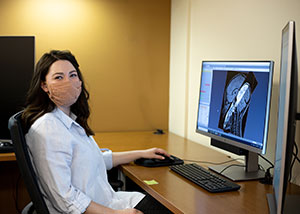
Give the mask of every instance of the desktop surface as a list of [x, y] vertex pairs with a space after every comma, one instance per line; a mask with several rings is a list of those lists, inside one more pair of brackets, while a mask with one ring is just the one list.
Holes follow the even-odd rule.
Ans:
[[[265, 185], [256, 181], [236, 182], [241, 186], [240, 190], [232, 192], [216, 193], [210, 193], [193, 183], [187, 180], [183, 177], [173, 172], [167, 167], [158, 167], [152, 168], [140, 166], [131, 163], [122, 166], [121, 168], [124, 174], [163, 204], [174, 213], [184, 213], [188, 214], [203, 213], [268, 213], [268, 207], [266, 194], [272, 192], [271, 185]], [[152, 147], [160, 147], [167, 150], [171, 154], [176, 156], [184, 160], [199, 160], [215, 162], [220, 162], [230, 160], [227, 156], [212, 149], [193, 142], [171, 133], [167, 133], [163, 135], [153, 135], [152, 132], [126, 132], [122, 133], [100, 133], [96, 134], [95, 138], [100, 147], [110, 148], [114, 151], [125, 151], [135, 149], [144, 149]], [[144, 181], [154, 180], [159, 183], [155, 185], [147, 185]], [[207, 168], [207, 165], [199, 163], [199, 164]]]

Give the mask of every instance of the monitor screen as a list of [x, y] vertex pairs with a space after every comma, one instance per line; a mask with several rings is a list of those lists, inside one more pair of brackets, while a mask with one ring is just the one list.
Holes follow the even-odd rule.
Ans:
[[197, 126], [196, 131], [200, 133], [228, 144], [251, 151], [264, 154], [266, 150], [268, 131], [268, 127], [270, 108], [271, 91], [273, 71], [273, 61], [202, 61], [202, 72], [200, 86]]
[[30, 36], [0, 36], [0, 95], [1, 99], [0, 110], [0, 141], [6, 140], [10, 140], [10, 134], [8, 128], [8, 119], [15, 113], [23, 109], [25, 102], [26, 96], [34, 69], [34, 37]]

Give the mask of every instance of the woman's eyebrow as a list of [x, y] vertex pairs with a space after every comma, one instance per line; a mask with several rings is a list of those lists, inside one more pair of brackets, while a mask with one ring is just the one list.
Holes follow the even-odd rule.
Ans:
[[60, 75], [64, 75], [64, 73], [62, 72], [56, 72], [51, 76]]

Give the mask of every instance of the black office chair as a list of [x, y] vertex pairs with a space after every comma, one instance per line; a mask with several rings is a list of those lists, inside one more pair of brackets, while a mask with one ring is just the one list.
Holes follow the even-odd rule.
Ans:
[[8, 127], [10, 131], [15, 153], [19, 168], [28, 192], [32, 202], [23, 209], [22, 214], [29, 214], [33, 213], [42, 214], [49, 214], [49, 212], [38, 185], [36, 177], [29, 155], [25, 138], [25, 130], [22, 124], [21, 117], [22, 111], [12, 116], [9, 120]]
[[[36, 177], [29, 155], [25, 138], [26, 131], [25, 130], [21, 120], [22, 111], [12, 116], [9, 120], [8, 127], [10, 131], [13, 144], [17, 161], [19, 166], [20, 171], [23, 178], [32, 202], [23, 209], [22, 214], [30, 214], [34, 212], [38, 214], [48, 214], [49, 212], [38, 185]], [[123, 182], [117, 179], [116, 178], [114, 170], [111, 171], [114, 173], [108, 173], [109, 177], [109, 181], [113, 188], [117, 191], [123, 186]]]

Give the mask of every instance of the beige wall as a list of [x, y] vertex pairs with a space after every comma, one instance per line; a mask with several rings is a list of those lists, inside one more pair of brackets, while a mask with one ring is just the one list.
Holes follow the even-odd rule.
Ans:
[[36, 59], [38, 60], [43, 53], [53, 49], [69, 49], [74, 53], [78, 60], [89, 90], [91, 97], [90, 103], [92, 112], [91, 119], [91, 126], [96, 132], [103, 131], [150, 130], [157, 128], [168, 129], [169, 69], [170, 8], [170, 0], [63, 0], [29, 0], [25, 1], [17, 0], [0, 0], [0, 35], [34, 35], [36, 39]]
[[[209, 146], [210, 139], [199, 134], [195, 133], [201, 62], [203, 60], [216, 60], [220, 59], [225, 60], [273, 60], [275, 63], [271, 109], [268, 147], [266, 157], [274, 161], [276, 135], [278, 91], [280, 67], [281, 30], [289, 20], [296, 20], [296, 30], [300, 30], [300, 1], [296, 0], [254, 0], [250, 1], [232, 0], [221, 1], [217, 0], [172, 0], [170, 70], [170, 91], [169, 130], [180, 135], [202, 144]], [[300, 184], [300, 176], [299, 167], [295, 167], [294, 181]], [[298, 52], [299, 52], [300, 32], [297, 31]], [[297, 122], [297, 131], [299, 134], [300, 128], [300, 124]], [[182, 88], [171, 87], [176, 85], [182, 85]], [[298, 145], [300, 143], [300, 136], [297, 136]], [[261, 162], [267, 168], [269, 166], [262, 161]], [[173, 96], [178, 93], [181, 96]], [[181, 123], [174, 123], [179, 120]], [[177, 21], [182, 19], [182, 23]], [[182, 67], [179, 71], [178, 67]]]

